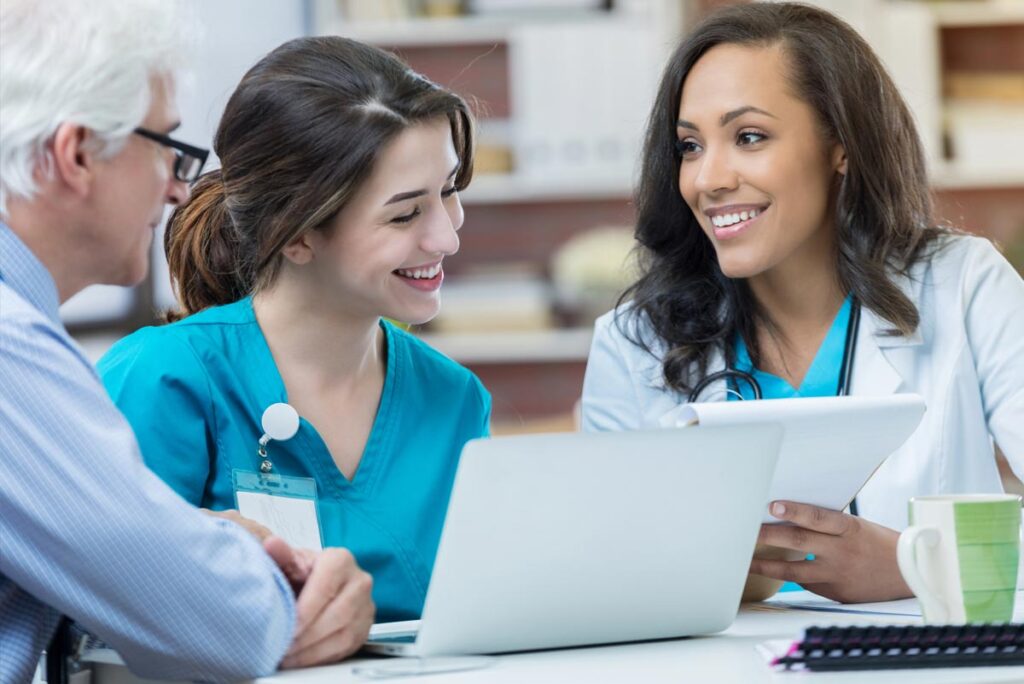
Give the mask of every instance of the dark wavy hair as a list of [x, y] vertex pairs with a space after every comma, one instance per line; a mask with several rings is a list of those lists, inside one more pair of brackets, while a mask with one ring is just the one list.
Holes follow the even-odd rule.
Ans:
[[169, 322], [212, 306], [231, 303], [272, 283], [281, 267], [283, 247], [307, 230], [325, 230], [367, 180], [382, 149], [410, 126], [447, 118], [460, 164], [453, 185], [460, 191], [469, 184], [473, 171], [474, 127], [469, 107], [461, 97], [424, 78], [394, 55], [384, 50], [341, 37], [309, 37], [288, 41], [268, 54], [246, 73], [229, 100], [215, 136], [214, 149], [223, 166], [200, 177], [187, 203], [174, 209], [163, 241], [180, 309], [165, 313]]
[[[648, 123], [636, 200], [638, 215], [636, 233], [641, 278], [622, 294], [620, 305], [632, 299], [627, 315], [646, 323], [663, 347], [663, 374], [668, 387], [684, 393], [692, 389], [691, 379], [705, 376], [713, 353], [719, 350], [730, 365], [735, 361], [732, 342], [740, 334], [756, 365], [761, 360], [755, 332], [758, 322], [773, 327], [769, 316], [756, 302], [745, 279], [731, 279], [722, 273], [713, 246], [676, 187], [681, 158], [676, 150], [678, 110], [684, 81], [699, 58], [716, 45], [780, 46], [787, 58], [793, 90], [816, 111], [825, 140], [844, 146], [848, 165], [833, 202], [838, 248], [835, 258], [840, 285], [863, 305], [893, 325], [890, 334], [908, 334], [917, 328], [920, 313], [894, 281], [925, 255], [925, 248], [947, 230], [935, 225], [922, 148], [909, 110], [875, 53], [851, 27], [830, 13], [797, 3], [735, 5], [712, 14], [684, 39], [666, 65]], [[624, 326], [621, 315], [616, 322], [629, 340], [655, 355], [654, 340], [642, 332], [647, 326]]]

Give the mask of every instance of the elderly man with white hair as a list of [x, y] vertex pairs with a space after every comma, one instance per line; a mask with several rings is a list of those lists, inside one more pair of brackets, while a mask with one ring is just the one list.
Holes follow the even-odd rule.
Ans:
[[2, 0], [0, 12], [0, 444], [0, 683], [28, 681], [63, 614], [116, 648], [135, 674], [174, 679], [227, 680], [263, 675], [277, 668], [333, 661], [352, 653], [363, 642], [374, 617], [369, 578], [343, 549], [318, 553], [292, 549], [276, 537], [261, 544], [233, 522], [206, 516], [183, 501], [143, 466], [133, 432], [105, 393], [91, 365], [60, 322], [57, 306], [91, 283], [133, 285], [145, 276], [150, 245], [165, 204], [183, 203], [207, 153], [170, 137], [178, 122], [173, 90], [188, 26], [172, 0]]

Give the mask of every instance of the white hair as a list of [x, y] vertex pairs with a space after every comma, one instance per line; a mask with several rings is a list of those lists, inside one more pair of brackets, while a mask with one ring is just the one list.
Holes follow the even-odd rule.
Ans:
[[0, 215], [6, 215], [7, 201], [12, 197], [31, 198], [38, 189], [32, 175], [38, 167], [49, 174], [52, 166], [47, 144], [62, 123], [73, 123], [94, 131], [101, 156], [115, 155], [148, 113], [151, 99], [151, 78], [164, 76], [175, 77], [188, 59], [194, 39], [195, 23], [176, 0], [3, 0], [0, 4]]

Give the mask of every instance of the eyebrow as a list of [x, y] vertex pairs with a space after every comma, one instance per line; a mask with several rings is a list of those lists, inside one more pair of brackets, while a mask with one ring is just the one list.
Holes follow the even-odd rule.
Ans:
[[[727, 112], [721, 116], [719, 122], [720, 126], [725, 126], [733, 120], [742, 115], [751, 112], [759, 113], [776, 119], [777, 117], [766, 111], [753, 106], [746, 106]], [[677, 128], [686, 128], [699, 131], [699, 127], [695, 124], [685, 120], [681, 119], [677, 121]]]
[[[395, 194], [384, 203], [385, 206], [425, 195], [428, 191], [425, 189], [420, 189], [416, 190], [410, 191]], [[461, 166], [461, 162], [454, 167], [445, 180], [449, 180], [455, 176]]]

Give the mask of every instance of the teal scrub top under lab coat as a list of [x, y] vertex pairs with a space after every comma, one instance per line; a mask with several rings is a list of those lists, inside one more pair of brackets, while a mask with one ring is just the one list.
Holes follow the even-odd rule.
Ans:
[[[851, 297], [847, 297], [840, 309], [816, 354], [799, 388], [794, 388], [784, 379], [753, 367], [748, 350], [741, 338], [736, 339], [736, 369], [750, 372], [761, 387], [763, 399], [836, 396], [852, 303]], [[745, 382], [738, 382], [734, 388], [739, 390], [744, 400], [753, 400], [753, 390]], [[796, 583], [786, 582], [779, 591], [800, 591], [803, 587]]]
[[[317, 431], [304, 419], [292, 440], [270, 443], [268, 450], [276, 473], [315, 479], [324, 545], [346, 547], [374, 578], [373, 596], [379, 621], [415, 619], [421, 614], [459, 456], [466, 441], [489, 434], [490, 396], [474, 374], [407, 333], [382, 320], [386, 338], [387, 362], [385, 382], [375, 421], [353, 481], [341, 474]], [[232, 469], [256, 471], [262, 414], [270, 404], [287, 401], [286, 391], [248, 297], [232, 304], [209, 309], [169, 325], [144, 328], [116, 343], [97, 365], [106, 388], [135, 430], [145, 463], [191, 504], [215, 510], [235, 509]]]
[[[827, 397], [836, 395], [852, 305], [851, 298], [847, 297], [837, 314], [803, 379], [799, 388], [793, 388], [787, 380], [753, 367], [748, 350], [742, 338], [738, 338], [736, 344], [736, 368], [751, 373], [760, 385], [763, 399], [772, 399], [806, 397]], [[753, 391], [747, 384], [741, 381], [736, 388], [745, 400], [753, 399]]]

